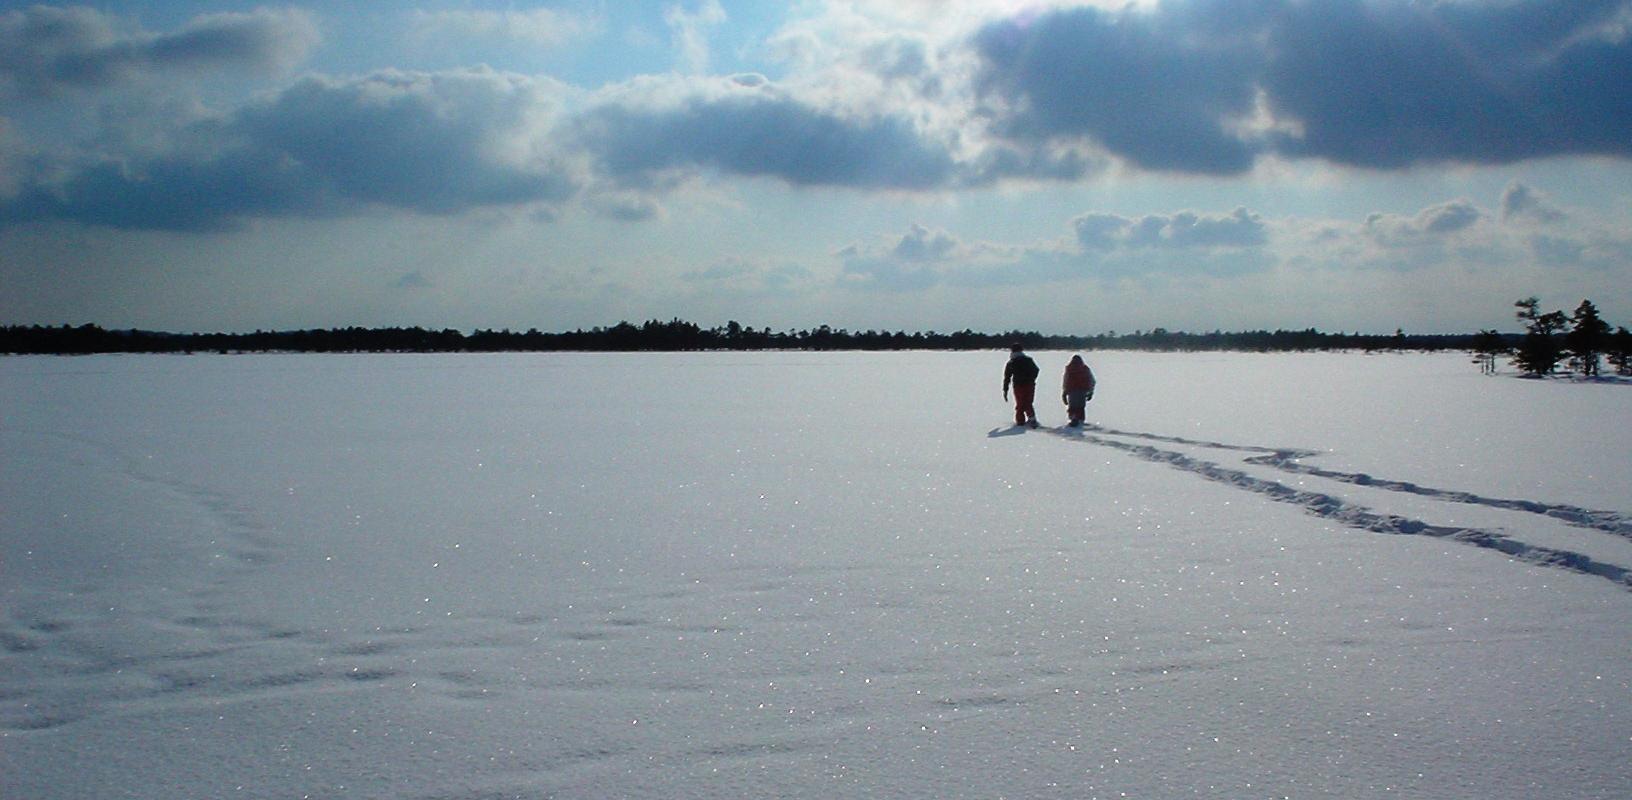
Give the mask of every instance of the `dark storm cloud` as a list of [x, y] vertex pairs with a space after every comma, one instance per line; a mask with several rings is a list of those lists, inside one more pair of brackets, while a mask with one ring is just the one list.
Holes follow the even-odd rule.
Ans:
[[[1225, 175], [1248, 170], [1257, 154], [1272, 152], [1374, 168], [1397, 168], [1432, 162], [1502, 163], [1568, 153], [1632, 156], [1632, 39], [1624, 31], [1632, 6], [1627, 0], [1564, 3], [1542, 0], [1496, 3], [1337, 0], [1333, 2], [1185, 0], [1147, 9], [1069, 9], [987, 26], [972, 41], [983, 62], [978, 81], [999, 133], [1017, 143], [1088, 139], [1140, 168]], [[1254, 129], [1260, 99], [1281, 127]]]
[[230, 118], [194, 125], [187, 136], [196, 148], [138, 162], [111, 159], [74, 166], [41, 167], [14, 197], [0, 202], [0, 222], [57, 219], [121, 228], [184, 230], [220, 230], [252, 216], [335, 216], [369, 203], [430, 213], [453, 213], [481, 206], [562, 200], [575, 190], [570, 180], [547, 165], [510, 163], [493, 155], [497, 145], [538, 111], [542, 102], [526, 80], [481, 70], [435, 75], [390, 72], [345, 81], [311, 78]]
[[739, 95], [713, 99], [693, 98], [673, 108], [656, 109], [619, 105], [604, 106], [586, 115], [580, 125], [580, 140], [612, 178], [638, 184], [672, 170], [706, 169], [741, 176], [775, 178], [794, 185], [925, 190], [945, 184], [954, 174], [954, 163], [945, 151], [920, 137], [910, 121], [895, 117], [849, 119], [784, 97]]
[[64, 89], [107, 86], [137, 75], [182, 69], [244, 68], [260, 69], [284, 67], [302, 60], [318, 38], [316, 26], [304, 12], [260, 10], [256, 12], [206, 15], [171, 33], [153, 33], [122, 28], [114, 19], [92, 9], [36, 6], [0, 15], [0, 89], [27, 95], [49, 95]]

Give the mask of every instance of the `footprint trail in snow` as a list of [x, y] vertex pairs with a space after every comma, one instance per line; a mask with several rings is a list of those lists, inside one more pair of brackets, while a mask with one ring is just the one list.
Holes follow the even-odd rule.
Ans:
[[1504, 528], [1435, 524], [1414, 517], [1391, 513], [1326, 493], [1299, 488], [1146, 442], [1247, 454], [1241, 463], [1269, 467], [1286, 473], [1408, 495], [1417, 498], [1539, 515], [1575, 527], [1632, 540], [1632, 519], [1622, 513], [1547, 502], [1489, 497], [1469, 492], [1428, 487], [1406, 481], [1383, 479], [1364, 473], [1330, 470], [1304, 464], [1301, 460], [1319, 455], [1319, 451], [1231, 444], [1089, 425], [1079, 429], [1055, 428], [1049, 432], [1071, 440], [1117, 449], [1145, 460], [1163, 464], [1280, 502], [1298, 506], [1308, 513], [1370, 532], [1431, 537], [1497, 551], [1523, 562], [1604, 578], [1632, 592], [1632, 568], [1576, 551], [1526, 542]]

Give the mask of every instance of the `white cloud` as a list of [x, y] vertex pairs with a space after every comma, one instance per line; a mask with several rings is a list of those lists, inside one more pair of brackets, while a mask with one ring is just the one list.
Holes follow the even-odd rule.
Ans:
[[1485, 219], [1486, 215], [1467, 199], [1461, 199], [1424, 208], [1414, 216], [1408, 217], [1393, 214], [1375, 213], [1367, 217], [1365, 224], [1366, 233], [1378, 245], [1390, 248], [1404, 248], [1441, 245], [1446, 238], [1463, 233]]
[[1138, 218], [1129, 218], [1107, 214], [1087, 214], [1073, 220], [1073, 227], [1083, 248], [1092, 251], [1120, 248], [1242, 248], [1263, 245], [1267, 240], [1264, 221], [1260, 215], [1242, 207], [1226, 215], [1212, 215], [1183, 211], [1168, 215], [1148, 215]]
[[591, 17], [545, 8], [524, 10], [467, 10], [413, 11], [411, 36], [423, 40], [449, 38], [501, 38], [548, 46], [555, 46], [592, 33], [600, 27], [599, 21]]
[[1555, 206], [1543, 194], [1523, 183], [1513, 182], [1508, 185], [1501, 196], [1500, 205], [1501, 218], [1505, 222], [1520, 220], [1527, 220], [1545, 224], [1563, 221], [1567, 215]]
[[952, 255], [958, 247], [957, 240], [944, 231], [933, 231], [921, 225], [914, 224], [908, 234], [904, 235], [892, 250], [892, 254], [895, 258], [905, 261], [920, 262], [941, 261]]
[[[1100, 291], [1131, 282], [1148, 286], [1149, 291], [1177, 291], [1180, 286], [1210, 285], [1221, 296], [1242, 294], [1241, 285], [1261, 285], [1268, 274], [1286, 279], [1286, 292], [1325, 296], [1340, 287], [1373, 286], [1420, 297], [1441, 297], [1474, 280], [1487, 292], [1540, 291], [1524, 284], [1572, 275], [1624, 273], [1632, 259], [1632, 234], [1610, 222], [1553, 226], [1542, 236], [1531, 225], [1498, 224], [1489, 212], [1465, 198], [1432, 204], [1413, 214], [1373, 213], [1359, 220], [1267, 216], [1243, 207], [1227, 213], [1188, 211], [1130, 216], [1102, 212], [1084, 213], [1069, 220], [1070, 236], [1029, 242], [966, 241], [947, 231], [915, 223], [906, 233], [852, 245], [835, 254], [842, 270], [841, 287], [906, 295], [935, 288], [992, 288], [1091, 283]], [[1321, 311], [1322, 319], [1339, 316], [1335, 307]], [[1466, 298], [1458, 294], [1459, 309], [1469, 307]]]
[[672, 32], [681, 70], [691, 74], [702, 74], [707, 72], [711, 56], [708, 40], [709, 31], [727, 21], [726, 12], [717, 0], [703, 0], [694, 10], [688, 10], [678, 4], [665, 7], [664, 18]]
[[1103, 213], [1088, 213], [1069, 220], [1073, 236], [1027, 243], [963, 242], [951, 234], [914, 224], [906, 234], [877, 245], [851, 245], [838, 253], [848, 288], [910, 292], [936, 286], [991, 287], [1083, 281], [1114, 282], [1132, 278], [1163, 281], [1200, 276], [1238, 276], [1262, 271], [1274, 263], [1266, 221], [1257, 213], [1240, 207], [1229, 214], [1209, 214], [1186, 211], [1133, 218]]

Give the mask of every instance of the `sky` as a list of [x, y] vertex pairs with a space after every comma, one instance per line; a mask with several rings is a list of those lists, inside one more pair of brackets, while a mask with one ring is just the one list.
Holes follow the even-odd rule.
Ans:
[[855, 330], [1106, 332], [1274, 329], [1420, 333], [1518, 330], [1512, 302], [1530, 296], [1567, 313], [1589, 298], [1612, 324], [1632, 326], [1632, 0], [1161, 0], [1129, 3], [900, 0], [605, 2], [328, 2], [294, 6], [152, 0], [65, 5], [0, 2], [0, 324], [84, 324], [181, 332], [364, 326], [567, 330], [658, 318], [791, 331], [826, 324]]

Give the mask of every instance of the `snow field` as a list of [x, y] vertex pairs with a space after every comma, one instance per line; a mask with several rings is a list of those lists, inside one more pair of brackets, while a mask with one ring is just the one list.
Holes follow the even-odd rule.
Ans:
[[[1086, 431], [1006, 434], [998, 353], [716, 353], [648, 355], [110, 357], [0, 360], [0, 578], [0, 795], [22, 797], [1383, 797], [1625, 797], [1632, 744], [1631, 590], [1603, 566], [1632, 568], [1624, 533], [1632, 492], [1627, 387], [1485, 378], [1453, 356], [1086, 354], [1101, 382]], [[1472, 530], [1589, 560], [1527, 560], [1438, 531]], [[1064, 423], [1051, 386], [1069, 354], [1039, 353], [1043, 422]], [[1410, 521], [1391, 536], [1362, 528], [1373, 518]], [[1555, 514], [1563, 505], [1600, 513], [1584, 521]]]

